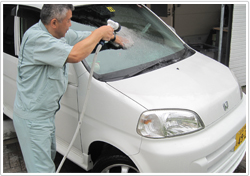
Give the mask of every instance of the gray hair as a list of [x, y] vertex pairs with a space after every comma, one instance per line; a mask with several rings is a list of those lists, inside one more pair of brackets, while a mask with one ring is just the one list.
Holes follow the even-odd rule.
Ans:
[[74, 6], [71, 4], [44, 4], [41, 11], [40, 16], [41, 20], [43, 23], [44, 24], [49, 24], [52, 19], [55, 18], [60, 22], [66, 17], [66, 14], [68, 11], [69, 10], [73, 11], [74, 10]]

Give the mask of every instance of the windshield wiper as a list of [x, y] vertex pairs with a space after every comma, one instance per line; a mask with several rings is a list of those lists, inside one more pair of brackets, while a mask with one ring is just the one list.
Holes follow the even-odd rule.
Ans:
[[[102, 81], [106, 82], [120, 80], [120, 79], [124, 79], [135, 76], [154, 70], [173, 64], [190, 56], [196, 52], [187, 46], [185, 46], [182, 50], [176, 53], [166, 57], [164, 57], [160, 59], [136, 66], [121, 70], [110, 73], [102, 74], [101, 75], [94, 73], [94, 77], [99, 80]], [[87, 69], [90, 69], [87, 65], [86, 63], [83, 65], [87, 66]], [[85, 61], [83, 60], [83, 62], [87, 62]]]
[[161, 60], [155, 63], [156, 62], [154, 62], [150, 64], [148, 64], [145, 66], [141, 66], [139, 70], [137, 68], [137, 71], [135, 71], [127, 75], [126, 76], [125, 78], [133, 77], [134, 76], [145, 73], [146, 72], [148, 72], [155, 69], [161, 68], [176, 62], [175, 60], [171, 60], [163, 61], [165, 60]]
[[[194, 53], [192, 50], [190, 50], [188, 46], [184, 45], [184, 49], [178, 53], [174, 54], [170, 56], [165, 57], [159, 60], [149, 63], [139, 66], [138, 66], [139, 68], [135, 71], [125, 76], [125, 78], [133, 77], [134, 76], [148, 72], [155, 69], [161, 68], [166, 66], [177, 62], [181, 60], [186, 58]], [[167, 60], [165, 59], [168, 58]], [[173, 59], [170, 59], [171, 58]]]
[[184, 48], [185, 46], [184, 51], [182, 55], [182, 59], [184, 59], [190, 56], [195, 53], [192, 49], [185, 44], [184, 43]]

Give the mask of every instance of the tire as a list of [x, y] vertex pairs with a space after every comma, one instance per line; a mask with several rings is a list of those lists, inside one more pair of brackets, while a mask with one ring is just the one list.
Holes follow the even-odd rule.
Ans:
[[136, 167], [132, 161], [126, 156], [121, 154], [115, 154], [117, 155], [113, 155], [102, 157], [96, 161], [96, 162], [93, 168], [93, 172], [96, 173], [139, 173], [138, 169]]

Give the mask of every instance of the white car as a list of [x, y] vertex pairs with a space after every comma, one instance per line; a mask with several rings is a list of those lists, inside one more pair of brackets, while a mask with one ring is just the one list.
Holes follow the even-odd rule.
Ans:
[[[92, 30], [106, 23], [107, 19], [111, 19], [119, 23], [123, 27], [117, 34], [127, 39], [126, 49], [115, 46], [111, 43], [106, 43], [102, 51], [98, 55], [87, 108], [82, 126], [68, 158], [86, 170], [96, 172], [130, 172], [153, 173], [188, 173], [233, 172], [244, 156], [246, 148], [246, 98], [235, 77], [229, 68], [210, 58], [194, 50], [182, 41], [175, 32], [158, 17], [143, 5], [117, 4], [99, 5], [77, 5], [73, 13], [72, 28], [76, 30]], [[3, 22], [4, 51], [3, 56], [3, 113], [12, 118], [16, 87], [17, 66], [19, 49], [23, 34], [28, 28], [39, 20], [40, 4], [28, 5], [3, 4], [4, 17]], [[75, 64], [69, 64], [69, 82], [67, 90], [61, 101], [61, 108], [56, 117], [57, 151], [64, 155], [76, 129], [83, 104], [91, 63], [94, 56], [94, 52], [83, 61]]]

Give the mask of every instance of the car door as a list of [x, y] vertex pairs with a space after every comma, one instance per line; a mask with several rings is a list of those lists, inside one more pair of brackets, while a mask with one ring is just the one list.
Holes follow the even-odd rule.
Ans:
[[[3, 100], [4, 112], [8, 117], [13, 118], [13, 107], [17, 88], [16, 84], [17, 72], [18, 57], [22, 38], [26, 30], [39, 21], [40, 17], [40, 9], [36, 8], [31, 5], [26, 5], [4, 4], [3, 7], [4, 18], [3, 19], [3, 30], [4, 34], [3, 49], [4, 53], [3, 54]], [[56, 115], [56, 125], [57, 149], [59, 152], [64, 153], [72, 138], [76, 128], [78, 121], [77, 91], [78, 83], [76, 74], [73, 65], [69, 63], [69, 73], [68, 71], [69, 82], [67, 90], [65, 94], [61, 100], [61, 109]], [[77, 153], [81, 154], [80, 134], [79, 134], [73, 146], [73, 148]]]
[[15, 28], [15, 24], [17, 24], [18, 18], [16, 15], [17, 9], [17, 5], [11, 4], [4, 4], [3, 7], [3, 38], [4, 36], [3, 45], [3, 103], [4, 113], [11, 118], [13, 118], [13, 107], [16, 91], [16, 79], [17, 73], [18, 53], [17, 48], [14, 44], [18, 42], [16, 40], [18, 37], [14, 34], [20, 34], [19, 29]]
[[26, 30], [34, 24], [39, 21], [40, 15], [40, 10], [32, 7], [12, 4], [3, 4], [3, 34], [4, 38], [3, 43], [3, 97], [4, 113], [11, 118], [13, 117], [13, 108], [16, 92], [16, 86], [17, 68], [20, 45], [22, 37]]

